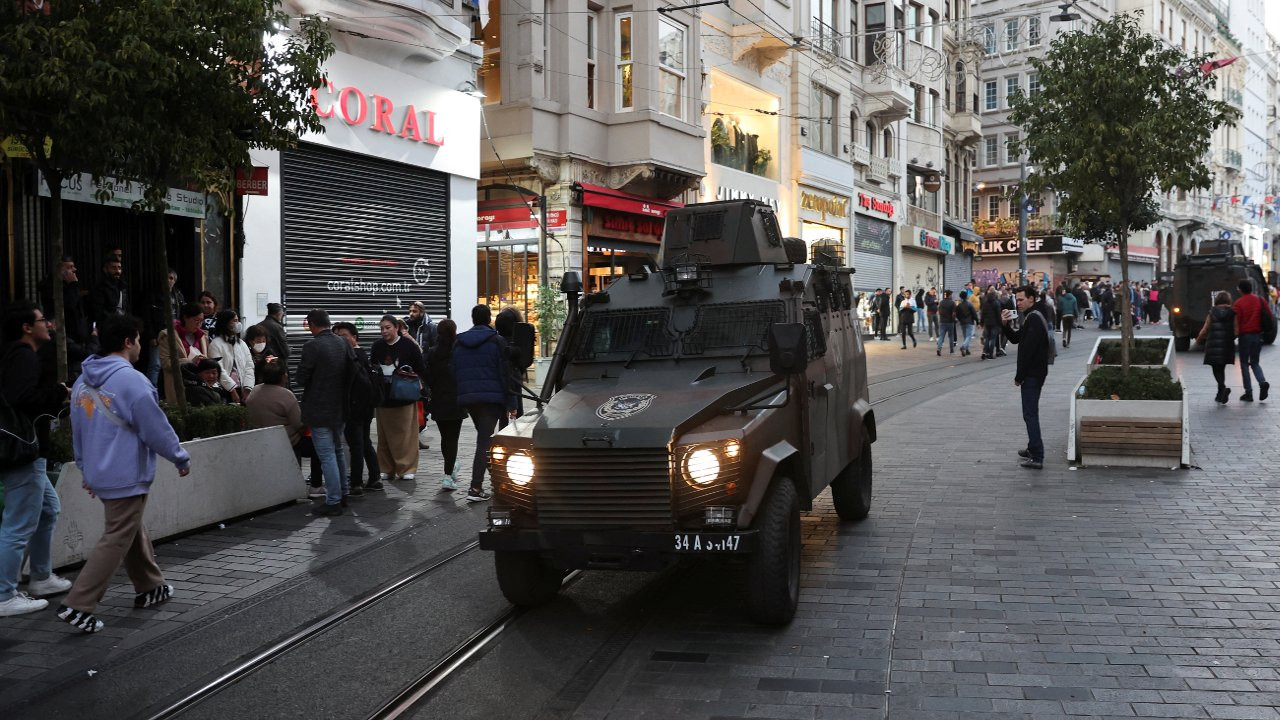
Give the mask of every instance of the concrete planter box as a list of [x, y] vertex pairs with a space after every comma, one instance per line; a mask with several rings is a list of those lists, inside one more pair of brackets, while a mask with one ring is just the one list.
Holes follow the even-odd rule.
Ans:
[[[145, 516], [145, 525], [152, 540], [156, 541], [236, 517], [292, 502], [303, 496], [305, 490], [299, 466], [284, 427], [272, 427], [182, 443], [193, 459], [191, 474], [182, 479], [169, 461], [158, 458], [156, 477], [150, 491]], [[83, 561], [92, 550], [103, 530], [103, 504], [82, 489], [82, 473], [73, 462], [62, 467], [57, 483], [62, 510], [55, 532], [52, 549], [54, 567], [62, 567]]]
[[[1083, 377], [1073, 393], [1069, 416], [1068, 460], [1090, 466], [1169, 467], [1190, 465], [1190, 435], [1189, 412], [1185, 392], [1182, 400], [1174, 401], [1140, 400], [1096, 400], [1079, 398], [1079, 391], [1085, 381]], [[1167, 424], [1180, 423], [1180, 445], [1176, 457], [1135, 448], [1132, 452], [1121, 448], [1089, 449], [1088, 444], [1081, 444], [1083, 420], [1101, 420], [1125, 418], [1139, 422], [1157, 421]], [[1117, 440], [1117, 444], [1124, 444], [1124, 440]]]
[[[1131, 367], [1152, 369], [1151, 368], [1166, 367], [1172, 376], [1174, 372], [1174, 359], [1175, 355], [1174, 338], [1170, 336], [1159, 336], [1155, 337], [1149, 337], [1135, 338], [1140, 341], [1161, 340], [1167, 341], [1167, 345], [1163, 365], [1147, 365], [1131, 364]], [[1088, 356], [1086, 371], [1090, 373], [1104, 365], [1097, 364], [1093, 361], [1098, 357], [1101, 344], [1105, 341], [1121, 341], [1121, 335], [1108, 335], [1097, 338], [1091, 352]]]

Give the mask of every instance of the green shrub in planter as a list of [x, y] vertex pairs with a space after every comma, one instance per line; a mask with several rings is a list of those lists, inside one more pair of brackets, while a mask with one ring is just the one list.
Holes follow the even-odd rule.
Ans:
[[[161, 405], [167, 418], [181, 441], [214, 437], [239, 432], [247, 429], [247, 414], [242, 405], [191, 407], [183, 414], [175, 406]], [[74, 462], [74, 454], [70, 421], [64, 421], [57, 430], [50, 435], [50, 461], [65, 463]]]
[[1100, 368], [1089, 374], [1085, 382], [1083, 399], [1106, 400], [1116, 396], [1123, 400], [1181, 400], [1183, 396], [1183, 389], [1180, 382], [1173, 381], [1167, 367], [1149, 368], [1131, 367], [1126, 375], [1119, 366], [1108, 366]]
[[[1130, 355], [1130, 362], [1134, 365], [1163, 365], [1169, 341], [1165, 339], [1137, 339]], [[1098, 353], [1102, 360], [1101, 365], [1121, 365], [1121, 340], [1104, 340], [1099, 344]]]

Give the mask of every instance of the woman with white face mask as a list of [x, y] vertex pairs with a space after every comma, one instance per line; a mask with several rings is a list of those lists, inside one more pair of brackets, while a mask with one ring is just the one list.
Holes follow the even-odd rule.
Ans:
[[237, 312], [231, 309], [219, 311], [216, 316], [213, 338], [210, 342], [210, 355], [218, 361], [222, 369], [220, 385], [230, 393], [235, 402], [242, 403], [254, 386], [256, 377], [254, 361], [248, 345], [240, 338], [242, 326]]
[[255, 385], [264, 383], [262, 370], [263, 366], [273, 358], [267, 351], [267, 342], [268, 338], [266, 329], [259, 325], [252, 325], [244, 331], [244, 342], [249, 348], [254, 368]]

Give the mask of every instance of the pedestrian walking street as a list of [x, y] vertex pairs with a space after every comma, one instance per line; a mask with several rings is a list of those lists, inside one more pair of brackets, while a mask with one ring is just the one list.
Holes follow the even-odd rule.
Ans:
[[[465, 660], [410, 717], [471, 718], [805, 718], [957, 720], [961, 718], [1280, 718], [1280, 522], [1277, 518], [1280, 412], [1277, 401], [1241, 403], [1239, 368], [1228, 369], [1232, 402], [1218, 406], [1211, 374], [1197, 353], [1179, 353], [1176, 365], [1189, 392], [1193, 453], [1190, 469], [1075, 468], [1065, 462], [1069, 400], [1099, 331], [1083, 330], [1052, 366], [1040, 406], [1047, 458], [1043, 471], [1020, 469], [1016, 453], [1027, 441], [1013, 376], [1016, 345], [996, 361], [936, 352], [931, 340], [904, 350], [895, 342], [867, 341], [871, 394], [879, 423], [872, 514], [860, 523], [840, 523], [825, 493], [805, 516], [802, 588], [798, 616], [787, 627], [756, 626], [745, 617], [736, 567], [701, 562], [655, 574], [587, 571], [573, 578], [553, 604], [516, 616], [496, 640]], [[439, 490], [440, 458], [434, 438], [415, 479], [352, 500], [348, 514], [331, 518], [313, 516], [300, 477], [298, 503], [156, 545], [159, 560], [178, 595], [157, 609], [134, 610], [128, 580], [119, 575], [102, 608], [105, 631], [84, 637], [47, 612], [0, 620], [0, 718], [261, 717], [368, 718], [410, 681], [506, 609], [487, 553], [473, 551], [199, 702], [161, 712], [259, 651], [473, 540], [485, 519], [485, 506]], [[1280, 378], [1280, 349], [1267, 347], [1261, 363], [1267, 375]], [[463, 458], [472, 452], [465, 426]]]

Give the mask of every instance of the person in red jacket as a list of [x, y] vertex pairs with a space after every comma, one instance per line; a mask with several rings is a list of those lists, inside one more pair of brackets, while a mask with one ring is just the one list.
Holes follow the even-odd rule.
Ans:
[[1259, 383], [1259, 400], [1264, 401], [1268, 398], [1269, 387], [1259, 363], [1262, 342], [1263, 316], [1273, 317], [1266, 301], [1254, 294], [1252, 280], [1244, 279], [1237, 284], [1242, 296], [1232, 305], [1236, 315], [1236, 332], [1244, 393], [1239, 399], [1243, 402], [1253, 402], [1250, 368]]

